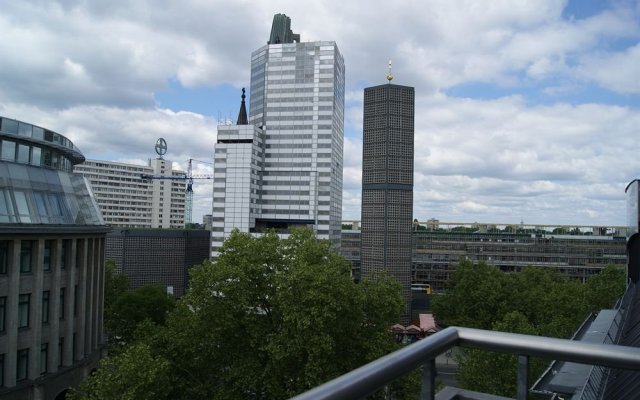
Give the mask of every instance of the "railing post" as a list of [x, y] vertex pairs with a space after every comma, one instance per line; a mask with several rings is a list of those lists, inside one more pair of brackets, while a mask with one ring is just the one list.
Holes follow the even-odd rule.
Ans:
[[422, 375], [421, 400], [433, 400], [435, 396], [435, 374], [436, 376], [435, 358], [432, 358], [424, 363], [422, 366]]
[[528, 369], [529, 355], [519, 355], [518, 358], [517, 383], [517, 400], [526, 400], [528, 392]]

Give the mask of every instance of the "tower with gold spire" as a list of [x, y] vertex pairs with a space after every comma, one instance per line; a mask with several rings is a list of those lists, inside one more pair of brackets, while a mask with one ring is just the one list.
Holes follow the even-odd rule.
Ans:
[[391, 61], [389, 61], [387, 77], [389, 83], [364, 89], [363, 149], [361, 232], [361, 279], [372, 278], [382, 272], [386, 272], [397, 279], [401, 285], [406, 307], [400, 321], [406, 323], [411, 320], [411, 293], [413, 178], [414, 138], [414, 88], [391, 83], [394, 77], [391, 72]]

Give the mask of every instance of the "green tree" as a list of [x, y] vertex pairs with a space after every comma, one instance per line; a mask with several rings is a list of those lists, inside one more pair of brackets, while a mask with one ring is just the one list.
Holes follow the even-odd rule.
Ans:
[[[328, 242], [317, 240], [311, 231], [307, 229], [293, 232], [287, 239], [280, 239], [273, 231], [257, 237], [235, 231], [225, 242], [216, 261], [193, 268], [189, 290], [169, 315], [166, 326], [135, 335], [137, 341], [95, 374], [78, 392], [83, 399], [89, 391], [94, 398], [113, 399], [120, 384], [127, 385], [124, 372], [135, 366], [144, 377], [140, 387], [153, 386], [152, 379], [159, 379], [166, 391], [153, 397], [159, 399], [182, 399], [205, 398], [228, 399], [246, 398], [263, 399], [287, 398], [349, 371], [398, 347], [387, 328], [396, 321], [402, 310], [402, 300], [398, 283], [386, 276], [356, 284], [351, 280], [349, 263], [330, 249]], [[145, 350], [147, 359], [157, 360], [161, 367], [144, 376], [145, 366], [134, 363], [128, 353]], [[396, 393], [409, 393], [406, 379], [391, 388]]]
[[586, 291], [585, 295], [588, 306], [592, 312], [596, 312], [601, 309], [611, 308], [624, 292], [626, 285], [626, 273], [624, 269], [618, 266], [612, 265], [608, 265], [597, 274], [589, 278], [586, 283]]
[[[461, 261], [448, 284], [446, 293], [435, 297], [432, 304], [436, 317], [444, 324], [564, 338], [570, 337], [591, 311], [595, 311], [612, 306], [624, 289], [624, 272], [613, 266], [605, 268], [601, 273], [589, 279], [586, 284], [562, 276], [553, 269], [527, 267], [520, 272], [507, 274], [483, 263], [474, 264], [468, 261]], [[459, 380], [464, 387], [505, 396], [515, 396], [516, 356], [474, 350], [464, 349], [459, 363]], [[544, 370], [546, 361], [532, 360], [530, 366], [531, 378], [536, 377]]]
[[129, 285], [127, 276], [122, 273], [118, 272], [115, 262], [111, 260], [106, 260], [105, 265], [105, 273], [104, 277], [105, 281], [104, 286], [104, 323], [106, 332], [109, 338], [109, 342], [113, 342], [114, 338], [112, 334], [114, 317], [114, 312], [113, 307], [119, 297], [126, 293]]
[[155, 285], [146, 285], [131, 292], [126, 292], [120, 295], [111, 306], [110, 317], [108, 324], [109, 331], [115, 344], [121, 344], [131, 342], [137, 327], [143, 321], [148, 320], [158, 325], [164, 325], [168, 312], [174, 307], [175, 301], [173, 297], [167, 294], [162, 287]]

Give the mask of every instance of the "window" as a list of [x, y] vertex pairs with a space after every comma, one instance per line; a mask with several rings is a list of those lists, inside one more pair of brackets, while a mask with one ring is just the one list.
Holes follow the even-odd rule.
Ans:
[[15, 202], [20, 220], [20, 222], [25, 223], [31, 223], [31, 216], [28, 203], [27, 198], [24, 192], [15, 190], [14, 193]]
[[59, 337], [58, 348], [58, 367], [60, 367], [63, 365], [63, 361], [64, 341], [64, 337]]
[[30, 301], [30, 294], [20, 294], [19, 297], [18, 321], [18, 328], [25, 328], [29, 327]]
[[5, 332], [6, 314], [6, 304], [7, 298], [8, 297], [4, 296], [0, 298], [0, 332]]
[[69, 243], [69, 239], [64, 239], [62, 242], [61, 252], [60, 257], [60, 266], [61, 270], [66, 268], [67, 260], [67, 252]]
[[52, 240], [45, 240], [44, 245], [43, 271], [50, 271], [51, 269], [51, 256]]
[[40, 374], [43, 375], [47, 373], [48, 350], [48, 343], [43, 343], [41, 344], [40, 363]]
[[49, 313], [50, 295], [50, 291], [46, 290], [48, 291], [43, 291], [42, 298], [42, 323], [48, 323], [49, 321]]
[[4, 362], [5, 356], [4, 354], [0, 354], [0, 387], [4, 386], [4, 370], [5, 364]]
[[22, 163], [29, 163], [30, 151], [30, 150], [29, 146], [20, 144], [18, 145], [17, 160], [15, 161]]
[[19, 381], [27, 379], [28, 375], [28, 367], [29, 353], [29, 349], [24, 349], [18, 350], [17, 356], [16, 369], [16, 380]]
[[[9, 241], [0, 241], [0, 274], [6, 274], [7, 272], [8, 263], [9, 247]], [[0, 196], [2, 196], [1, 192]]]
[[26, 241], [22, 240], [21, 243], [20, 267], [20, 273], [31, 273], [32, 269], [32, 255], [33, 241]]
[[74, 300], [73, 308], [74, 316], [77, 316], [78, 295], [78, 287], [77, 283], [74, 287], [74, 297], [73, 302]]
[[64, 319], [65, 305], [65, 288], [60, 288], [59, 303], [60, 301], [59, 315], [59, 319]]
[[15, 159], [15, 153], [16, 143], [14, 142], [4, 140], [2, 141], [1, 158], [4, 160], [10, 161], [14, 161]]

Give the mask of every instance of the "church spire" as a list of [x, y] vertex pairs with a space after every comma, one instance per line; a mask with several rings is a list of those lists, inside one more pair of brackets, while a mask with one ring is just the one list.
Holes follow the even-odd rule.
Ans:
[[242, 88], [242, 92], [240, 109], [236, 125], [248, 125], [247, 112], [246, 113], [245, 100], [246, 96], [245, 95], [245, 88]]

